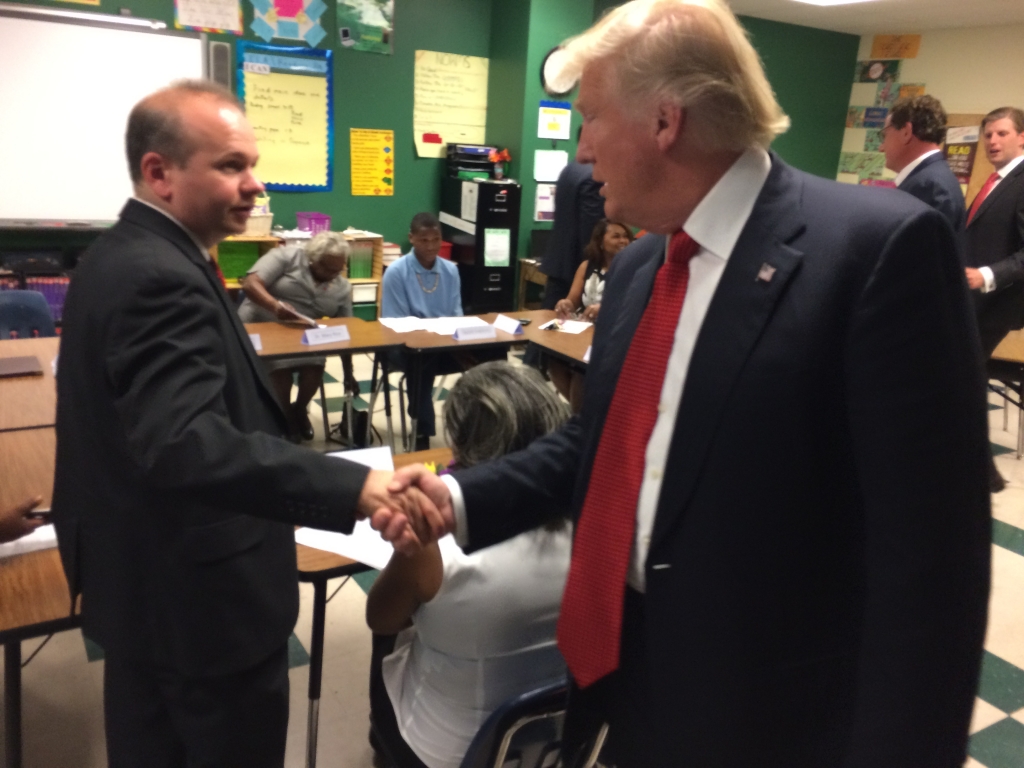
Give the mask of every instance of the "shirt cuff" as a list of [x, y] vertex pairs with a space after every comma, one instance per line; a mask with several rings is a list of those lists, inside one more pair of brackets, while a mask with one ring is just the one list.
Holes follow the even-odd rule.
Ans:
[[994, 274], [991, 268], [987, 266], [983, 266], [978, 269], [984, 279], [984, 284], [980, 290], [984, 293], [992, 292], [995, 288], [995, 279]]
[[454, 539], [461, 549], [468, 545], [468, 529], [465, 503], [461, 488], [452, 475], [442, 475], [440, 479], [445, 483], [449, 490], [455, 521]]

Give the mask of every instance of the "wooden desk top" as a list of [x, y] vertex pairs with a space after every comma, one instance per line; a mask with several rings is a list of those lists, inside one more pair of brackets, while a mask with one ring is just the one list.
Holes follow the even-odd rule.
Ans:
[[998, 346], [994, 351], [992, 355], [992, 360], [1000, 360], [1015, 363], [1024, 364], [1024, 331], [1016, 330], [1009, 333]]
[[6, 378], [0, 380], [0, 402], [3, 406], [0, 410], [0, 431], [48, 426], [55, 425], [56, 403], [56, 384], [52, 369], [52, 361], [58, 354], [60, 337], [5, 340], [0, 341], [0, 357], [34, 356], [38, 358], [43, 369], [43, 375]]
[[[538, 320], [524, 329], [528, 339], [542, 347], [546, 352], [576, 367], [586, 367], [583, 357], [586, 351], [592, 344], [594, 332], [593, 326], [578, 334], [573, 334], [550, 330], [541, 330], [539, 326], [544, 324], [547, 320]], [[540, 310], [548, 315], [548, 319], [555, 318], [555, 313], [550, 310]]]
[[[0, 560], [0, 634], [19, 629], [18, 636], [29, 637], [49, 631], [43, 628], [50, 622], [67, 621], [69, 626], [75, 621], [69, 618], [70, 595], [58, 552], [55, 548], [16, 556]], [[53, 427], [0, 433], [0, 475], [3, 479], [0, 489], [0, 507], [7, 508], [37, 494], [44, 497], [44, 505], [48, 507], [51, 498], [55, 456], [55, 432]]]
[[368, 322], [356, 317], [325, 319], [319, 322], [329, 326], [345, 325], [349, 329], [350, 341], [310, 346], [300, 343], [306, 327], [275, 322], [251, 323], [245, 324], [248, 333], [260, 335], [262, 349], [258, 354], [262, 357], [270, 358], [281, 357], [319, 356], [341, 352], [363, 352], [403, 346], [405, 334], [397, 334], [375, 321]]
[[413, 352], [423, 352], [450, 349], [482, 347], [502, 344], [509, 345], [529, 341], [528, 330], [554, 316], [551, 310], [529, 310], [500, 313], [490, 313], [477, 316], [490, 324], [500, 314], [519, 319], [530, 318], [533, 324], [524, 328], [524, 335], [513, 335], [497, 330], [497, 339], [457, 341], [453, 338], [428, 331], [417, 331], [399, 334], [406, 347]]

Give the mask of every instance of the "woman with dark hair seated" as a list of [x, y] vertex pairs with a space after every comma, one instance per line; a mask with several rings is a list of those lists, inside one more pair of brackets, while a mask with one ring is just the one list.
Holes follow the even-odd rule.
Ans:
[[[366, 621], [375, 634], [371, 679], [371, 741], [378, 753], [375, 764], [401, 768], [457, 768], [477, 730], [498, 706], [511, 697], [564, 678], [564, 664], [555, 643], [555, 628], [570, 558], [571, 534], [568, 522], [534, 530], [467, 556], [449, 535], [411, 558], [395, 554], [369, 591]], [[568, 416], [565, 406], [534, 369], [499, 361], [482, 364], [464, 373], [452, 389], [443, 408], [444, 425], [457, 467], [468, 467], [520, 449], [560, 426]], [[392, 652], [380, 661], [393, 634], [399, 633]]]
[[[558, 318], [564, 320], [578, 313], [581, 320], [596, 322], [603, 293], [605, 277], [612, 261], [619, 252], [633, 241], [632, 231], [624, 224], [603, 219], [598, 222], [584, 251], [586, 259], [578, 268], [568, 297], [557, 302], [555, 309]], [[556, 360], [550, 360], [547, 368], [548, 374], [557, 389], [569, 402], [573, 413], [578, 413], [582, 404], [583, 374]]]

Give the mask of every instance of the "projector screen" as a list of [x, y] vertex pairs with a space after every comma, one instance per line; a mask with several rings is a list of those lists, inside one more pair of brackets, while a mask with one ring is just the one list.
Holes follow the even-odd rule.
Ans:
[[132, 190], [124, 152], [125, 125], [130, 108], [143, 96], [177, 79], [204, 77], [203, 38], [197, 34], [160, 33], [49, 20], [45, 21], [0, 15], [0, 221], [13, 226], [40, 220], [78, 224], [113, 222]]

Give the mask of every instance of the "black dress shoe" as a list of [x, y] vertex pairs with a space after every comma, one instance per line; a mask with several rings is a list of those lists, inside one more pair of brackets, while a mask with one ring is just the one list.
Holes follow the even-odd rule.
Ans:
[[304, 408], [302, 409], [293, 404], [292, 409], [294, 423], [298, 435], [302, 440], [309, 441], [314, 438], [314, 431], [307, 412]]
[[425, 435], [417, 435], [415, 443], [415, 450], [417, 451], [430, 450], [430, 437]]

